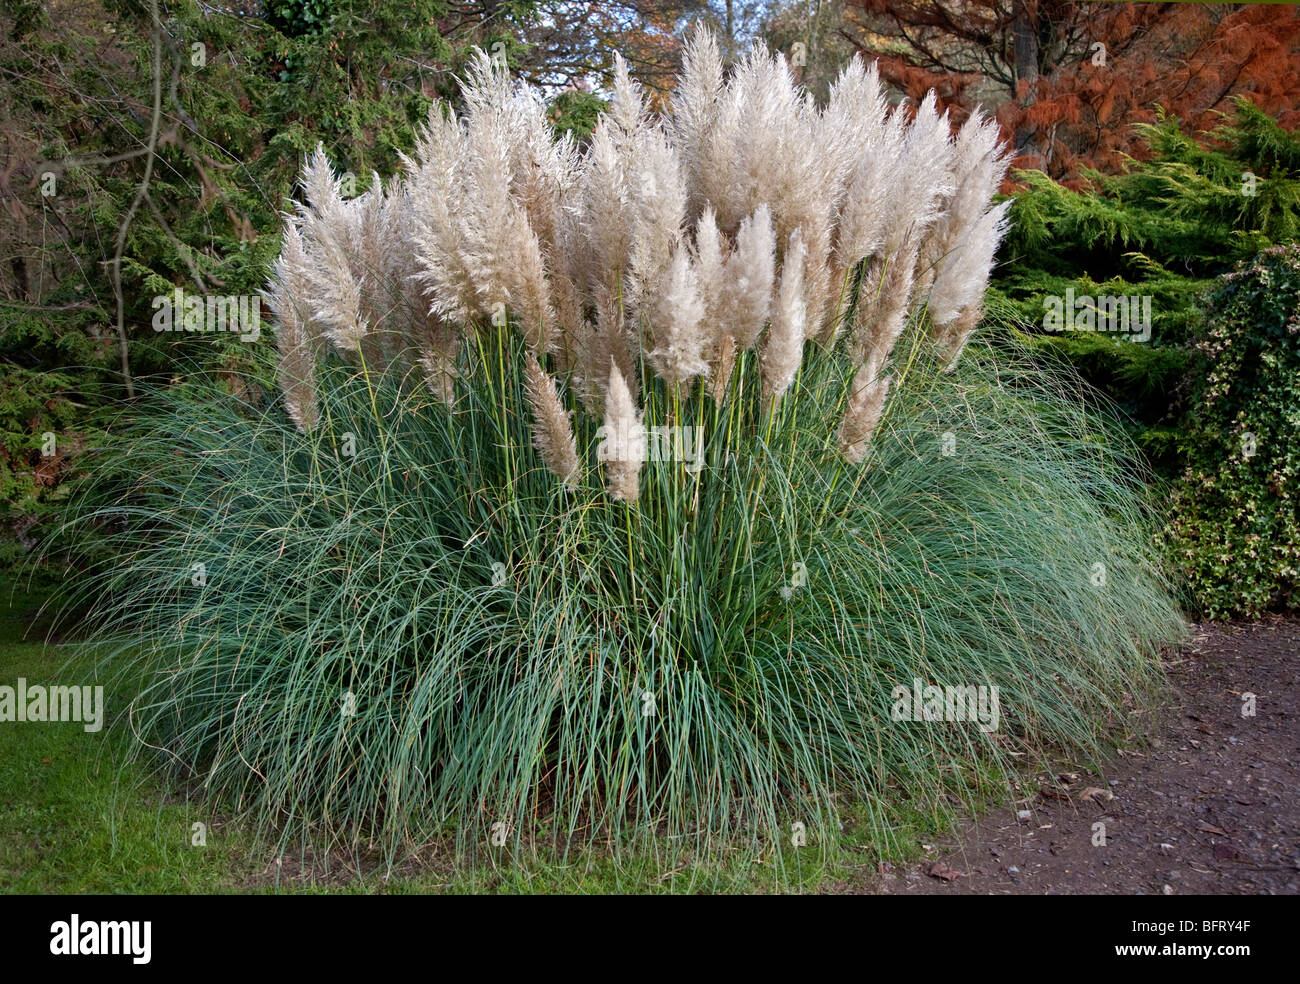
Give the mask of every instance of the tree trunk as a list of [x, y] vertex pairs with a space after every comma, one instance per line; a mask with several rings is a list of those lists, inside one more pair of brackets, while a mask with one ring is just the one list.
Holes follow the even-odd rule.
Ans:
[[[1012, 10], [1013, 20], [1012, 26], [1014, 46], [1014, 71], [1019, 101], [1022, 110], [1034, 106], [1039, 75], [1038, 0], [1013, 0]], [[1042, 151], [1029, 127], [1022, 121], [1015, 132], [1015, 146], [1018, 154], [1035, 158], [1041, 163]]]

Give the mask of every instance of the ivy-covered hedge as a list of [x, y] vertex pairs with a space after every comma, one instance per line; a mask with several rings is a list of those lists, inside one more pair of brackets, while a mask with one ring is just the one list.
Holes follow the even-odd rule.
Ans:
[[1263, 250], [1255, 259], [1222, 278], [1194, 340], [1190, 370], [1192, 384], [1182, 446], [1188, 464], [1182, 482], [1175, 490], [1163, 541], [1174, 563], [1186, 577], [1191, 603], [1210, 616], [1253, 615], [1269, 608], [1300, 608], [1300, 392], [1300, 243]]

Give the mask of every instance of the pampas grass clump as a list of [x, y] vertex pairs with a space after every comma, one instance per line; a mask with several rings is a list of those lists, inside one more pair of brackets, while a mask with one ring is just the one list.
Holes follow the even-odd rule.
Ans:
[[[715, 39], [701, 29], [688, 44], [680, 85], [667, 120], [654, 121], [621, 59], [617, 60], [613, 100], [584, 150], [552, 134], [541, 98], [479, 52], [464, 84], [464, 118], [435, 109], [400, 179], [344, 202], [322, 150], [309, 161], [302, 180], [307, 199], [287, 221], [285, 244], [267, 296], [281, 326], [282, 383], [289, 412], [304, 430], [317, 421], [310, 355], [329, 343], [362, 368], [409, 367], [440, 399], [454, 401], [456, 365], [482, 332], [515, 331], [532, 356], [568, 382], [587, 415], [603, 416], [612, 357], [638, 406], [651, 375], [689, 394], [704, 390], [725, 404], [731, 367], [743, 351], [760, 353], [763, 400], [770, 405], [789, 390], [811, 340], [840, 350], [876, 399], [848, 401], [840, 427], [855, 437], [844, 452], [859, 459], [883, 410], [884, 372], [909, 316], [932, 306], [933, 343], [952, 361], [974, 328], [996, 248], [1006, 230], [1006, 206], [990, 205], [1007, 164], [993, 122], [975, 115], [954, 136], [932, 93], [915, 111], [888, 108], [876, 71], [855, 58], [844, 71], [821, 109], [799, 90], [783, 58], [756, 45], [726, 79]], [[609, 484], [625, 502], [636, 499], [632, 474]], [[534, 414], [557, 420], [538, 400], [545, 388], [529, 389]], [[570, 440], [557, 432], [546, 439], [558, 448]], [[555, 477], [570, 481], [566, 458]]]
[[[1006, 214], [989, 203], [1004, 167], [991, 122], [974, 119], [952, 137], [931, 96], [913, 113], [887, 109], [875, 71], [852, 62], [819, 109], [797, 89], [782, 59], [756, 48], [725, 77], [714, 41], [694, 36], [670, 118], [655, 121], [620, 64], [613, 102], [585, 149], [551, 135], [540, 98], [479, 57], [465, 82], [465, 116], [433, 114], [400, 178], [344, 202], [323, 153], [312, 157], [267, 297], [279, 321], [279, 401], [222, 395], [215, 383], [172, 387], [104, 455], [89, 517], [113, 522], [118, 555], [84, 582], [98, 634], [144, 682], [129, 717], [145, 748], [162, 750], [165, 765], [274, 831], [391, 852], [445, 836], [467, 852], [500, 842], [664, 846], [697, 854], [743, 842], [787, 851], [792, 823], [827, 844], [846, 808], [887, 835], [903, 809], [925, 809], [984, 775], [1010, 773], [1055, 745], [1091, 752], [1156, 675], [1153, 653], [1181, 624], [1145, 544], [1147, 521], [1130, 451], [1113, 429], [1083, 410], [1068, 378], [1043, 371], [1010, 346], [969, 340]], [[1000, 726], [987, 731], [968, 721], [895, 719], [893, 689], [916, 683], [1000, 688]]]

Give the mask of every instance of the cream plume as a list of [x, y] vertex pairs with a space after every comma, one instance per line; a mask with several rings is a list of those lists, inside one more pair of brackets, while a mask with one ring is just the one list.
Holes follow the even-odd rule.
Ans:
[[715, 360], [711, 365], [708, 390], [715, 402], [721, 405], [725, 400], [737, 358], [736, 343], [732, 335], [723, 335]]
[[783, 395], [795, 378], [801, 361], [806, 331], [806, 311], [804, 293], [804, 273], [805, 251], [801, 234], [797, 230], [792, 237], [784, 257], [774, 313], [760, 360], [762, 373], [764, 405], [769, 404]]
[[723, 310], [729, 315], [729, 334], [735, 339], [737, 348], [741, 350], [753, 348], [762, 332], [769, 315], [775, 277], [775, 236], [769, 206], [764, 203], [742, 221], [736, 239], [736, 249], [726, 261]]
[[307, 262], [300, 233], [293, 218], [286, 215], [282, 252], [272, 266], [272, 278], [268, 289], [263, 294], [277, 323], [278, 376], [288, 413], [300, 431], [306, 432], [315, 427], [319, 414], [316, 391], [316, 348], [313, 328], [303, 305], [306, 293], [311, 289], [305, 274]]
[[524, 210], [518, 209], [512, 214], [508, 238], [509, 246], [506, 256], [507, 265], [500, 279], [506, 284], [509, 301], [517, 319], [519, 329], [530, 349], [537, 353], [545, 353], [551, 348], [554, 316], [550, 300], [550, 289], [546, 278], [540, 241], [529, 225]]
[[670, 268], [662, 278], [651, 307], [651, 338], [654, 346], [645, 356], [658, 376], [670, 384], [683, 384], [708, 371], [708, 365], [704, 358], [701, 324], [704, 314], [704, 304], [700, 296], [697, 277], [684, 246], [674, 252]]
[[601, 458], [604, 462], [608, 492], [613, 498], [635, 504], [639, 495], [639, 474], [645, 454], [645, 436], [640, 414], [622, 374], [611, 360], [607, 389], [603, 431], [604, 451]]
[[957, 317], [943, 326], [936, 326], [932, 334], [933, 341], [946, 360], [945, 371], [950, 371], [954, 368], [975, 328], [983, 316], [983, 302], [977, 302], [963, 309]]
[[984, 293], [997, 249], [1007, 229], [1010, 202], [1005, 202], [979, 216], [961, 241], [956, 244], [939, 261], [929, 301], [930, 314], [935, 325], [942, 326], [957, 318], [963, 310], [979, 302]]
[[429, 314], [425, 318], [416, 335], [416, 358], [429, 388], [440, 402], [452, 406], [455, 398], [455, 381], [458, 375], [458, 354], [462, 344], [462, 338], [451, 325], [441, 320], [437, 315]]
[[593, 131], [589, 144], [587, 166], [583, 175], [582, 210], [582, 229], [588, 261], [586, 273], [588, 286], [593, 292], [603, 288], [614, 289], [621, 281], [627, 268], [631, 251], [633, 216], [628, 178], [614, 140], [613, 127], [603, 116]]
[[699, 293], [704, 307], [701, 329], [703, 340], [703, 354], [710, 367], [709, 374], [715, 375], [722, 352], [728, 347], [734, 355], [734, 341], [730, 339], [726, 307], [726, 279], [725, 266], [727, 258], [724, 244], [716, 223], [716, 216], [711, 207], [706, 207], [696, 223], [692, 264], [695, 270]]
[[577, 285], [566, 270], [553, 270], [550, 283], [555, 313], [558, 366], [561, 371], [577, 370], [582, 364], [582, 346], [585, 338], [582, 296]]
[[629, 172], [633, 222], [632, 236], [624, 301], [625, 307], [632, 312], [639, 310], [643, 296], [657, 285], [673, 262], [675, 252], [681, 244], [686, 211], [686, 193], [677, 156], [665, 132], [657, 127], [646, 127], [636, 133], [632, 168]]
[[873, 375], [880, 372], [906, 325], [916, 269], [917, 248], [908, 238], [901, 246], [899, 252], [883, 263], [870, 263], [864, 274], [858, 308], [855, 313], [853, 331], [846, 351], [853, 362], [869, 364]]
[[566, 485], [575, 486], [579, 480], [580, 466], [569, 413], [565, 409], [556, 390], [555, 383], [542, 367], [536, 356], [530, 352], [525, 357], [525, 385], [532, 411], [534, 444], [550, 471]]
[[[457, 364], [468, 339], [489, 329], [517, 333], [538, 364], [528, 368], [535, 425], [554, 424], [555, 386], [571, 387], [585, 414], [633, 416], [646, 388], [643, 365], [670, 384], [690, 386], [701, 375], [716, 400], [725, 399], [736, 367], [755, 351], [763, 401], [777, 400], [796, 379], [808, 338], [831, 347], [847, 311], [855, 311], [845, 351], [864, 383], [842, 432], [850, 455], [861, 454], [885, 402], [884, 373], [912, 312], [928, 303], [932, 342], [951, 362], [980, 318], [990, 266], [1006, 227], [1007, 207], [990, 205], [1007, 164], [994, 122], [976, 114], [954, 135], [932, 92], [916, 107], [888, 107], [877, 69], [855, 58], [843, 69], [820, 110], [781, 56], [755, 44], [725, 75], [718, 43], [701, 28], [686, 43], [682, 73], [666, 119], [656, 120], [622, 58], [615, 58], [612, 102], [584, 146], [554, 134], [545, 100], [481, 51], [472, 56], [463, 84], [464, 116], [433, 110], [398, 178], [346, 201], [321, 146], [304, 162], [303, 195], [265, 295], [278, 320], [282, 384], [289, 413], [301, 428], [312, 423], [314, 362], [326, 340], [355, 362], [409, 376], [418, 367], [439, 399], [451, 401], [457, 387]], [[629, 487], [625, 468], [613, 484], [634, 498], [638, 461]], [[549, 364], [545, 394], [536, 373]]]
[[841, 452], [848, 461], [855, 464], [861, 462], [866, 454], [872, 438], [882, 416], [891, 381], [890, 377], [876, 377], [868, 366], [862, 365], [856, 371], [851, 384], [851, 391], [839, 432], [839, 437]]
[[713, 34], [699, 21], [685, 44], [683, 55], [683, 66], [678, 87], [672, 98], [671, 126], [676, 145], [681, 149], [689, 189], [688, 216], [692, 217], [700, 215], [709, 202], [703, 192], [701, 143], [712, 130], [723, 85], [723, 65], [717, 42]]
[[409, 185], [411, 238], [419, 268], [419, 281], [427, 288], [430, 301], [439, 314], [461, 324], [468, 324], [479, 312], [478, 294], [467, 260], [467, 244], [457, 203], [465, 196], [462, 163], [467, 152], [464, 128], [452, 113], [443, 118], [436, 105], [431, 110], [428, 122], [416, 139], [416, 161], [405, 159]]

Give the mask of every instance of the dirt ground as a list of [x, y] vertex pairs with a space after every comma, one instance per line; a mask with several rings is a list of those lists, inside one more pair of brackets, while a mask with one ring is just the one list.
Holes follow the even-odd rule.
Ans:
[[[1026, 784], [1019, 802], [962, 825], [926, 851], [924, 860], [877, 874], [851, 891], [892, 894], [1299, 894], [1300, 882], [1300, 620], [1279, 619], [1247, 624], [1197, 626], [1187, 647], [1166, 658], [1172, 706], [1155, 720], [1157, 735], [1147, 747], [1123, 749], [1103, 775], [1070, 772], [1041, 777], [1037, 787]], [[1243, 715], [1250, 693], [1255, 695], [1254, 716]]]

